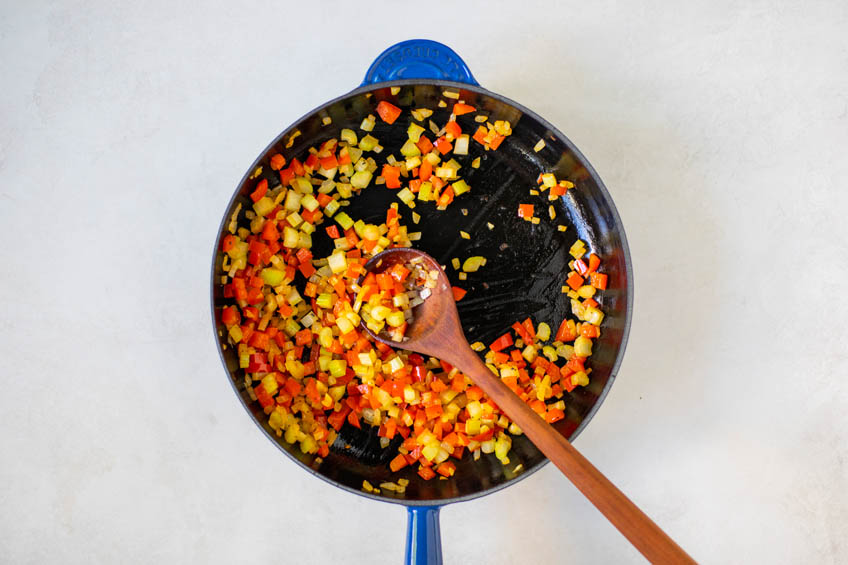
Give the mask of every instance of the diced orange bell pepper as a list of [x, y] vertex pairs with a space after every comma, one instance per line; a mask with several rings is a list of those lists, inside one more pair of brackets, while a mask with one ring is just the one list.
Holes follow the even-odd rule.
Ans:
[[392, 472], [396, 472], [407, 466], [409, 464], [403, 454], [399, 454], [390, 462], [389, 466]]
[[513, 339], [511, 333], [507, 332], [494, 341], [490, 346], [490, 350], [497, 352], [501, 351], [507, 347], [513, 345]]
[[382, 167], [382, 175], [385, 180], [385, 184], [386, 188], [397, 189], [401, 187], [400, 174], [400, 167], [391, 166], [387, 164]]
[[592, 272], [598, 271], [597, 270], [600, 265], [601, 261], [599, 257], [595, 253], [591, 253], [589, 260], [589, 271]]
[[401, 114], [401, 109], [387, 101], [383, 100], [378, 103], [376, 110], [381, 119], [387, 123], [390, 124], [394, 123]]
[[433, 144], [426, 135], [421, 135], [417, 144], [418, 149], [419, 149], [422, 155], [426, 155], [432, 150], [434, 146]]
[[461, 127], [459, 125], [456, 121], [448, 121], [445, 127], [445, 132], [449, 135], [454, 139], [458, 138], [462, 133]]
[[577, 290], [582, 286], [584, 282], [584, 278], [575, 272], [571, 272], [566, 280], [566, 282], [573, 290]]
[[444, 136], [438, 138], [435, 143], [436, 149], [443, 155], [444, 155], [451, 151], [453, 148], [452, 144]]
[[425, 480], [429, 480], [435, 477], [436, 473], [429, 467], [422, 466], [417, 470], [418, 475], [422, 477]]
[[255, 202], [259, 201], [267, 193], [268, 187], [268, 183], [266, 179], [262, 179], [256, 186], [255, 190], [250, 194], [251, 199]]
[[470, 105], [462, 103], [456, 102], [453, 107], [453, 115], [459, 116], [476, 111], [476, 108]]
[[590, 283], [595, 289], [603, 290], [607, 288], [608, 275], [602, 273], [592, 272], [590, 275]]
[[278, 153], [273, 155], [270, 159], [270, 166], [272, 170], [279, 171], [286, 163], [286, 159], [280, 154]]

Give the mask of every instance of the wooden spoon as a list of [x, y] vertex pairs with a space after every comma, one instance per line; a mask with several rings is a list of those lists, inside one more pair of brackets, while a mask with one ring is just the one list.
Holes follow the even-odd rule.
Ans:
[[649, 561], [653, 563], [695, 563], [695, 561], [581, 454], [570, 443], [495, 376], [468, 344], [463, 332], [449, 281], [438, 263], [430, 256], [420, 251], [407, 248], [393, 248], [374, 256], [365, 266], [366, 271], [380, 272], [397, 263], [408, 263], [415, 258], [420, 258], [439, 273], [436, 287], [423, 303], [415, 308], [414, 317], [406, 333], [408, 340], [401, 343], [392, 341], [373, 333], [363, 322], [361, 327], [375, 339], [395, 348], [409, 350], [439, 358], [456, 367], [473, 380], [522, 431]]

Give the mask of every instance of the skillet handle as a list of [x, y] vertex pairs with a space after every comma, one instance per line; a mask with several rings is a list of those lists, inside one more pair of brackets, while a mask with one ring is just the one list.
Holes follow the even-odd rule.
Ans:
[[362, 86], [382, 82], [403, 79], [432, 79], [449, 80], [479, 86], [465, 62], [450, 48], [442, 43], [423, 39], [413, 39], [398, 43], [388, 48], [377, 57], [366, 73]]
[[404, 565], [442, 565], [442, 558], [439, 521], [439, 506], [408, 506], [408, 524]]

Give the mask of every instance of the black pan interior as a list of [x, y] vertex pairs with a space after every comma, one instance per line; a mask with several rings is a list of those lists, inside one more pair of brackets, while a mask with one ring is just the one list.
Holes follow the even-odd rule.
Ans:
[[[436, 111], [432, 119], [441, 126], [446, 122], [453, 100], [443, 109], [437, 106], [445, 88], [460, 92], [460, 98], [494, 119], [510, 120], [514, 133], [495, 151], [486, 151], [472, 140], [468, 156], [455, 157], [462, 165], [460, 172], [473, 189], [458, 198], [444, 211], [436, 211], [434, 203], [418, 203], [415, 210], [422, 218], [417, 226], [412, 223], [411, 210], [401, 203], [400, 212], [410, 230], [423, 232], [417, 246], [448, 266], [447, 273], [453, 284], [469, 290], [458, 306], [468, 340], [490, 343], [514, 322], [531, 316], [535, 323], [546, 322], [555, 330], [570, 308], [568, 299], [561, 291], [571, 258], [567, 251], [578, 237], [603, 259], [603, 269], [609, 276], [608, 289], [597, 297], [606, 315], [589, 364], [593, 370], [590, 384], [566, 396], [567, 417], [555, 425], [560, 433], [573, 439], [585, 425], [611, 386], [626, 341], [632, 298], [629, 256], [624, 232], [611, 199], [593, 169], [567, 139], [541, 118], [512, 102], [475, 87], [445, 82], [400, 81], [362, 88], [321, 107], [284, 132], [248, 170], [222, 222], [222, 232], [238, 201], [249, 209], [248, 195], [260, 178], [266, 178], [272, 187], [280, 183], [267, 161], [278, 151], [288, 159], [305, 157], [308, 148], [337, 135], [341, 128], [351, 128], [361, 136], [360, 123], [384, 98], [405, 110], [425, 107]], [[458, 465], [454, 479], [423, 481], [411, 466], [394, 475], [387, 468], [400, 440], [381, 450], [375, 429], [363, 432], [346, 424], [330, 453], [320, 464], [272, 433], [258, 404], [249, 400], [231, 347], [221, 353], [233, 384], [247, 409], [273, 442], [315, 474], [339, 486], [361, 493], [363, 479], [375, 485], [401, 476], [411, 481], [404, 496], [384, 491], [375, 497], [414, 505], [476, 497], [536, 470], [546, 459], [524, 436], [514, 437], [509, 466], [505, 467], [491, 455], [484, 455], [475, 463], [468, 454]], [[397, 191], [372, 184], [345, 209], [352, 218], [380, 224], [390, 203], [397, 200]], [[407, 110], [391, 127], [378, 119], [373, 134], [385, 148], [381, 158], [393, 151], [397, 158], [412, 116]], [[555, 202], [529, 194], [541, 172], [554, 172], [558, 178], [573, 181], [577, 186]], [[452, 257], [464, 258], [479, 254], [488, 258], [487, 265], [461, 282], [449, 264]], [[213, 307], [217, 313], [228, 301], [221, 296], [219, 240], [213, 271]], [[535, 225], [517, 217], [518, 203], [534, 203], [541, 222]], [[313, 248], [316, 258], [330, 252], [332, 244], [319, 228]], [[477, 127], [473, 113], [457, 118], [465, 133], [472, 134]], [[261, 177], [248, 178], [257, 165], [264, 166]], [[549, 220], [548, 205], [555, 205], [556, 220]], [[470, 168], [472, 159], [481, 157], [480, 169]], [[533, 148], [541, 138], [546, 146], [537, 153]], [[460, 237], [460, 229], [472, 235], [469, 241]], [[567, 225], [567, 232], [556, 231], [559, 224]], [[400, 86], [400, 92], [392, 94], [390, 86]], [[322, 123], [327, 116], [333, 120], [329, 126]]]

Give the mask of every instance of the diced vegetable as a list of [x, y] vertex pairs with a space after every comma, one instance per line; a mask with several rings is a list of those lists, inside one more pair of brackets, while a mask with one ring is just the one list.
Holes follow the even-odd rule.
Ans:
[[519, 217], [529, 221], [534, 215], [534, 204], [519, 204], [518, 211], [518, 215]]
[[401, 113], [401, 109], [384, 100], [378, 103], [376, 110], [381, 119], [387, 123], [390, 124], [394, 123]]
[[473, 256], [466, 259], [462, 265], [462, 270], [466, 272], [476, 272], [481, 266], [485, 264], [486, 260], [483, 256]]

